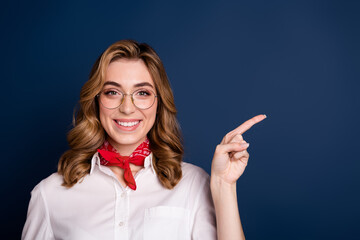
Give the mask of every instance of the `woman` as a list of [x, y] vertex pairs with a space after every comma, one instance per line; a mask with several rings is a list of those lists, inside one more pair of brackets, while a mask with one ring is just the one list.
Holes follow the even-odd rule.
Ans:
[[249, 145], [243, 139], [241, 135], [254, 124], [264, 119], [266, 115], [259, 115], [249, 120], [225, 136], [221, 143], [217, 146], [212, 163], [211, 178], [201, 169], [193, 165], [182, 162], [183, 149], [173, 96], [162, 62], [150, 46], [129, 40], [124, 40], [112, 44], [99, 58], [94, 65], [89, 78], [81, 90], [79, 111], [76, 116], [74, 127], [68, 134], [70, 149], [62, 155], [59, 162], [58, 171], [39, 183], [32, 192], [27, 218], [22, 235], [22, 239], [214, 239], [244, 239], [236, 200], [236, 181], [245, 169], [249, 156], [246, 150]]

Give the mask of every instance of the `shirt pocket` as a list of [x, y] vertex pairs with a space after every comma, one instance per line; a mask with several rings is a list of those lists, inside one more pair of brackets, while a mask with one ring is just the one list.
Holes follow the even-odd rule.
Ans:
[[166, 240], [170, 239], [175, 240], [190, 240], [190, 211], [187, 209], [178, 207], [160, 206], [149, 208], [150, 209], [145, 209], [144, 224], [144, 240]]

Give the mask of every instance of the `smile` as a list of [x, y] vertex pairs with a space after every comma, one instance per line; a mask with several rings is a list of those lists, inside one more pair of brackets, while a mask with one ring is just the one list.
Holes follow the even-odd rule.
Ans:
[[137, 120], [133, 119], [133, 120], [118, 119], [114, 119], [114, 121], [119, 129], [123, 131], [129, 132], [129, 133], [135, 130], [140, 124], [141, 120]]
[[140, 123], [140, 121], [128, 122], [115, 121], [119, 124], [119, 125], [127, 127], [131, 127], [136, 125]]

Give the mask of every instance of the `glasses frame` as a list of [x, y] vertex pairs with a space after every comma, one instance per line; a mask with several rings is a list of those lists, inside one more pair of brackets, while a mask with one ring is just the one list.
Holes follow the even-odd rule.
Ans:
[[122, 95], [122, 98], [120, 103], [117, 107], [111, 108], [106, 107], [101, 101], [100, 96], [105, 90], [109, 90], [107, 89], [103, 89], [100, 93], [95, 96], [98, 97], [100, 104], [107, 109], [114, 110], [112, 109], [116, 109], [120, 107], [124, 101], [125, 97], [129, 95], [131, 98], [132, 103], [135, 107], [139, 109], [144, 110], [151, 108], [154, 104], [158, 95], [155, 94], [154, 91], [150, 90], [151, 89], [146, 89], [147, 91], [151, 91], [154, 95], [155, 97], [153, 103], [149, 106], [151, 107], [145, 108], [140, 108], [134, 103], [133, 94], [141, 89], [136, 90], [130, 94], [124, 93], [123, 92], [118, 90]]

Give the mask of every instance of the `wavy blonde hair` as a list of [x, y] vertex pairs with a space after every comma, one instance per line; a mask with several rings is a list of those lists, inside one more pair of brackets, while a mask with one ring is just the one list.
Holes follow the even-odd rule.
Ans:
[[110, 63], [121, 58], [130, 59], [142, 59], [146, 65], [154, 82], [158, 98], [157, 114], [155, 122], [153, 126], [147, 135], [150, 142], [150, 147], [154, 156], [153, 161], [153, 166], [160, 181], [165, 188], [172, 189], [180, 180], [182, 176], [181, 164], [183, 153], [183, 146], [180, 128], [176, 116], [177, 111], [174, 102], [174, 97], [163, 65], [159, 57], [153, 49], [148, 45], [144, 43], [140, 44], [132, 40], [123, 40], [115, 43], [105, 50], [95, 63], [90, 73], [89, 79], [84, 85], [81, 90], [80, 97], [80, 107], [77, 113], [74, 113], [73, 122], [74, 128], [68, 132], [67, 138], [70, 148], [61, 157], [58, 164], [58, 173], [63, 175], [64, 181], [62, 186], [71, 187], [78, 182], [90, 172], [92, 156], [103, 143], [107, 135], [99, 120], [99, 108], [96, 96], [102, 90], [107, 68]]

